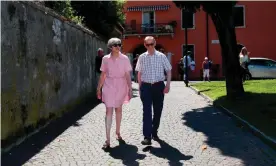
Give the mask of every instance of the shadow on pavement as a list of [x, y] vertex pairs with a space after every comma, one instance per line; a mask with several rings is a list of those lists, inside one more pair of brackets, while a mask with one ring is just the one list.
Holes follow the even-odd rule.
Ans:
[[151, 146], [147, 146], [145, 149], [144, 147], [144, 151], [151, 151], [149, 152], [157, 157], [162, 158], [169, 160], [169, 165], [174, 166], [181, 166], [184, 164], [179, 162], [182, 160], [189, 160], [193, 158], [193, 156], [186, 156], [183, 154], [177, 149], [173, 147], [164, 141], [162, 140], [161, 140], [156, 141], [160, 144], [160, 148], [153, 147]]
[[133, 93], [134, 92], [138, 92], [138, 89], [134, 88], [132, 88]]
[[[223, 96], [219, 97], [214, 101], [214, 105], [221, 105], [229, 109], [234, 113], [238, 115], [242, 118], [246, 120], [251, 124], [275, 140], [276, 140], [276, 134], [275, 130], [276, 126], [276, 93], [275, 89], [273, 92], [273, 87], [271, 87], [271, 90], [267, 93], [258, 93], [246, 92], [236, 100], [227, 100], [227, 96]], [[276, 147], [275, 144], [274, 147]]]
[[[77, 121], [99, 104], [100, 104], [100, 101], [93, 97], [89, 97], [84, 101], [76, 106], [62, 117], [55, 120], [46, 127], [26, 140], [18, 146], [17, 146], [13, 148], [8, 152], [2, 155], [1, 156], [1, 165], [4, 166], [20, 166], [22, 165], [35, 155], [40, 152], [40, 151], [68, 128], [71, 126], [80, 126], [80, 125]], [[95, 101], [93, 102], [90, 101]]]
[[135, 160], [142, 160], [147, 156], [143, 154], [138, 154], [138, 148], [136, 146], [124, 143], [125, 144], [120, 144], [120, 145], [110, 149], [109, 151], [109, 155], [115, 159], [119, 159], [122, 160], [123, 164], [126, 165], [137, 166], [140, 164]]
[[267, 146], [248, 132], [237, 127], [237, 126], [231, 118], [218, 111], [213, 107], [210, 106], [202, 108], [194, 109], [190, 111], [183, 114], [182, 120], [184, 120], [183, 124], [197, 132], [201, 132], [207, 137], [205, 143], [208, 151], [208, 146], [210, 147], [219, 149], [220, 153], [225, 156], [229, 156], [238, 159], [242, 160], [242, 165], [272, 165], [276, 163], [273, 158], [266, 156], [269, 155]]
[[139, 90], [135, 88], [132, 88], [133, 94], [133, 98], [139, 97]]

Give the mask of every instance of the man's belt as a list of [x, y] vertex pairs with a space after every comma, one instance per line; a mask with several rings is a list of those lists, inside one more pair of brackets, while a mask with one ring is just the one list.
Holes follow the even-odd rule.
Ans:
[[163, 82], [164, 81], [159, 81], [157, 82], [151, 83], [143, 82], [141, 83], [153, 85], [158, 84]]

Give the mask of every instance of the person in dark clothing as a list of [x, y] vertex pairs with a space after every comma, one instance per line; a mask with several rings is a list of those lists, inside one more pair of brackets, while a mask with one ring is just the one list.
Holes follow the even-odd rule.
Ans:
[[[186, 85], [186, 87], [188, 87], [189, 79], [188, 75], [189, 77], [189, 75], [191, 64], [192, 59], [191, 58], [192, 53], [191, 51], [187, 51], [187, 53], [188, 54], [184, 55], [183, 60], [183, 64], [184, 74], [183, 79], [184, 77], [184, 82]], [[187, 61], [187, 65], [186, 63]]]
[[101, 66], [102, 60], [104, 53], [102, 48], [99, 48], [98, 51], [98, 56], [97, 54], [95, 62], [96, 72], [100, 74], [101, 72], [100, 68]]
[[208, 59], [208, 57], [205, 57], [205, 58], [202, 64], [203, 76], [203, 80], [204, 82], [206, 78], [207, 76], [207, 78], [210, 83], [210, 69], [211, 63]]
[[[133, 61], [133, 67], [135, 70], [136, 66], [139, 56], [139, 54], [136, 54], [136, 56]], [[134, 69], [133, 71], [134, 77], [134, 82], [138, 82], [137, 79], [137, 73]]]
[[104, 52], [102, 48], [99, 48], [97, 52], [97, 55], [95, 59], [95, 70], [96, 82], [98, 83], [101, 73], [100, 66], [101, 68], [102, 61], [104, 54]]
[[181, 58], [178, 63], [178, 68], [179, 80], [183, 80], [184, 78], [183, 77], [184, 73], [184, 69], [182, 68], [184, 68], [183, 63], [183, 58]]

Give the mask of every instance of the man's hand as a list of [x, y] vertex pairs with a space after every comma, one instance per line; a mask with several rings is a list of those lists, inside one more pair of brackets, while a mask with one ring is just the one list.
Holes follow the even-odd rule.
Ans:
[[165, 94], [169, 92], [170, 90], [171, 74], [171, 70], [168, 70], [167, 73], [167, 78], [166, 85], [164, 89], [164, 92]]
[[170, 90], [170, 86], [171, 85], [167, 84], [166, 85], [163, 92], [166, 93], [168, 93]]
[[141, 96], [141, 92], [140, 87], [141, 89], [141, 85], [139, 84], [138, 88], [139, 96]]

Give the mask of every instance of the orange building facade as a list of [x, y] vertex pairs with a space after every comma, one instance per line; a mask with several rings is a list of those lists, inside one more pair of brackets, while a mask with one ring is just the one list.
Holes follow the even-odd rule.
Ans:
[[[156, 50], [163, 48], [169, 57], [168, 57], [172, 65], [172, 76], [174, 80], [179, 80], [178, 63], [183, 56], [183, 54], [186, 48], [185, 43], [185, 26], [187, 26], [188, 45], [187, 49], [193, 52], [192, 58], [195, 62], [196, 66], [194, 71], [190, 75], [190, 79], [198, 79], [202, 77], [201, 70], [202, 63], [205, 57], [208, 57], [213, 63], [213, 67], [212, 78], [220, 78], [223, 76], [221, 58], [221, 50], [216, 31], [211, 18], [203, 11], [195, 13], [186, 13], [175, 6], [172, 1], [127, 1], [125, 6], [126, 16], [125, 30], [123, 36], [123, 52], [127, 54], [131, 60], [138, 54], [140, 54], [146, 51], [143, 45], [144, 36], [154, 36], [157, 42]], [[264, 57], [276, 60], [276, 53], [275, 49], [276, 43], [276, 32], [275, 34], [276, 24], [275, 20], [276, 14], [276, 2], [254, 2], [240, 1], [235, 7], [235, 22], [237, 42], [247, 47], [251, 57]]]

